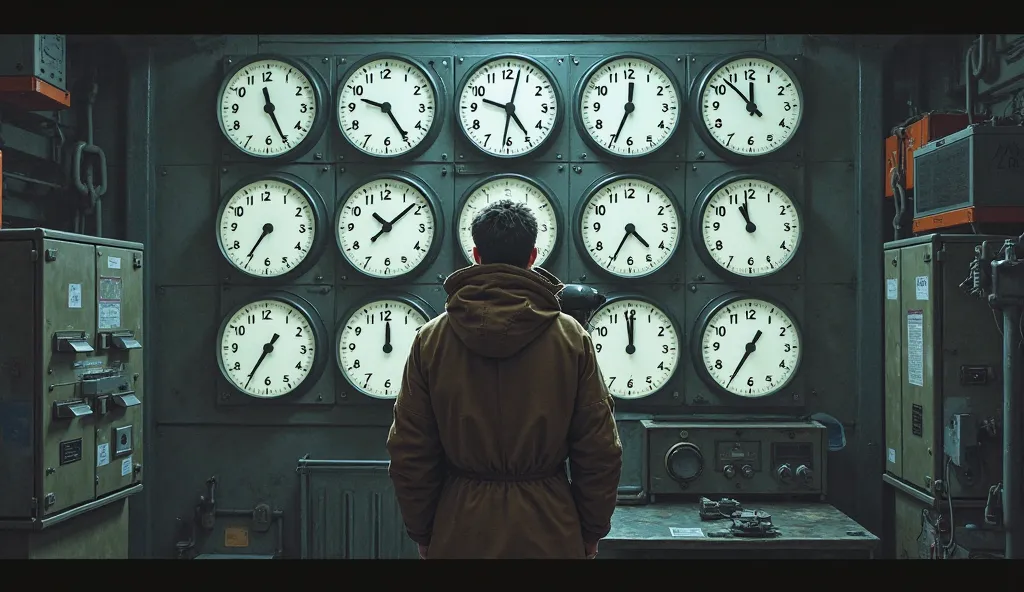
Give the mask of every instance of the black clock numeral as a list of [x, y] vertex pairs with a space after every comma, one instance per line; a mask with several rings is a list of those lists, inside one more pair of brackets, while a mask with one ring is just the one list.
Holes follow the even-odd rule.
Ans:
[[664, 88], [663, 86], [657, 86], [656, 89], [656, 96], [663, 96]]
[[784, 94], [785, 87], [783, 86], [779, 86], [778, 89], [778, 95], [776, 96], [783, 96]]
[[596, 87], [597, 92], [599, 96], [607, 96], [608, 92], [608, 87], [605, 85], [601, 85]]
[[356, 103], [349, 102], [346, 106], [349, 112], [353, 112], [356, 108], [357, 107]]
[[[756, 320], [756, 311], [754, 310], [748, 310], [746, 311], [745, 312], [745, 316], [746, 320]], [[752, 257], [751, 260], [750, 264], [754, 264], [752, 262]]]
[[262, 73], [262, 82], [273, 82], [272, 77], [272, 72], [268, 71]]
[[262, 313], [262, 320], [272, 320], [271, 315], [271, 311], [269, 310], [263, 310]]
[[482, 85], [471, 86], [471, 92], [473, 96], [484, 97], [486, 92], [486, 88]]
[[296, 86], [296, 92], [294, 96], [302, 96], [302, 93], [303, 87], [299, 86]]
[[362, 85], [348, 85], [348, 87], [354, 95], [358, 96], [362, 96], [364, 92], [364, 89]]
[[599, 119], [595, 121], [595, 129], [599, 129], [597, 130], [603, 129], [603, 121]]
[[232, 129], [235, 130], [239, 130], [240, 128], [240, 123], [238, 120], [234, 120], [232, 124]]
[[511, 69], [504, 69], [502, 72], [502, 79], [507, 80], [513, 80], [513, 70]]
[[380, 78], [383, 80], [390, 80], [391, 78], [391, 70], [387, 68], [380, 70]]
[[413, 96], [419, 96], [421, 93], [421, 86], [414, 86]]
[[541, 86], [537, 86], [535, 87], [536, 91], [535, 96], [537, 97], [541, 97], [542, 95], [542, 90], [543, 90]]
[[237, 96], [241, 98], [246, 96], [246, 92], [246, 88], [241, 86], [240, 86], [235, 89]]
[[755, 71], [752, 69], [748, 69], [744, 71], [744, 80], [750, 81], [754, 81], [756, 80], [755, 75]]
[[246, 84], [249, 85], [255, 84], [255, 76], [253, 75], [249, 75], [246, 79]]

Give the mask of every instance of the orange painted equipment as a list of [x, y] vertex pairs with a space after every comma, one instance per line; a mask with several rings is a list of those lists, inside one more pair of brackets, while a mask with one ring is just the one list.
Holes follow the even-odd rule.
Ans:
[[10, 104], [27, 111], [50, 111], [61, 110], [71, 107], [71, 96], [69, 92], [60, 89], [34, 76], [6, 76], [0, 78], [0, 102]]
[[2, 151], [0, 151], [0, 228], [2, 228], [3, 197], [3, 170]]
[[917, 218], [913, 222], [913, 233], [931, 232], [974, 223], [999, 224], [1024, 224], [1024, 207], [1020, 206], [973, 206]]
[[[891, 199], [894, 194], [891, 182], [893, 168], [902, 164], [905, 170], [903, 177], [905, 179], [904, 190], [913, 190], [914, 184], [913, 151], [928, 143], [968, 127], [968, 120], [966, 114], [943, 114], [937, 113], [924, 115], [921, 119], [906, 127], [903, 140], [895, 135], [889, 136], [885, 141], [885, 156], [884, 193], [885, 197]], [[902, 152], [902, 163], [899, 161]]]

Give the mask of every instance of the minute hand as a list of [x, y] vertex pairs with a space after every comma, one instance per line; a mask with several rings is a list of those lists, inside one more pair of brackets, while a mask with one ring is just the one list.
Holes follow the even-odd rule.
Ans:
[[762, 331], [758, 330], [751, 341], [745, 347], [745, 352], [726, 385], [726, 388], [728, 388], [739, 372], [748, 358], [756, 349], [756, 343], [762, 335]]

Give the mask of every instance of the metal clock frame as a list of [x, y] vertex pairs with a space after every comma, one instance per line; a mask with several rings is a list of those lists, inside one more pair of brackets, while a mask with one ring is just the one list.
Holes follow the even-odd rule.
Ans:
[[[217, 361], [221, 377], [232, 389], [254, 401], [259, 401], [265, 404], [298, 398], [310, 391], [323, 375], [327, 361], [324, 352], [328, 337], [327, 327], [313, 304], [301, 297], [283, 290], [275, 290], [247, 300], [242, 304], [232, 308], [224, 317], [217, 333]], [[292, 307], [304, 317], [313, 331], [314, 344], [316, 348], [312, 365], [304, 380], [290, 392], [280, 396], [271, 398], [262, 398], [253, 396], [239, 389], [229, 377], [224, 367], [220, 346], [225, 331], [231, 318], [244, 308], [262, 300], [274, 300]]]
[[[359, 181], [339, 199], [336, 209], [333, 229], [334, 241], [341, 258], [342, 264], [366, 278], [374, 281], [390, 282], [415, 277], [435, 261], [440, 251], [445, 234], [445, 223], [439, 197], [424, 180], [410, 173], [395, 170], [377, 173]], [[406, 183], [418, 190], [425, 198], [432, 211], [434, 222], [434, 235], [431, 246], [420, 263], [406, 273], [388, 277], [376, 277], [365, 273], [355, 265], [345, 256], [344, 251], [339, 239], [339, 227], [344, 205], [357, 191], [369, 184], [381, 180], [394, 180]]]
[[615, 400], [622, 403], [635, 403], [649, 400], [663, 391], [672, 381], [676, 379], [684, 359], [682, 350], [685, 345], [685, 336], [674, 314], [663, 305], [652, 298], [637, 292], [631, 291], [627, 292], [614, 292], [610, 293], [607, 300], [592, 314], [589, 331], [592, 335], [594, 331], [593, 324], [599, 313], [608, 307], [624, 300], [633, 300], [642, 302], [658, 309], [668, 318], [677, 337], [678, 346], [676, 365], [664, 386], [643, 397], [627, 398], [612, 395]]
[[[758, 281], [775, 275], [788, 267], [793, 261], [802, 245], [803, 235], [803, 218], [802, 207], [787, 186], [773, 176], [760, 173], [732, 171], [724, 174], [709, 182], [697, 195], [689, 222], [690, 238], [697, 255], [706, 266], [724, 278], [736, 281]], [[752, 180], [764, 182], [775, 186], [787, 196], [792, 204], [797, 216], [799, 232], [792, 256], [787, 264], [766, 274], [755, 276], [742, 276], [724, 268], [713, 258], [705, 243], [703, 233], [703, 222], [704, 214], [712, 198], [723, 188], [732, 183], [745, 180]]]
[[333, 355], [336, 367], [342, 379], [360, 394], [372, 399], [382, 401], [392, 401], [397, 397], [382, 397], [368, 393], [363, 389], [350, 381], [342, 367], [340, 357], [340, 338], [343, 330], [350, 318], [361, 309], [371, 304], [386, 300], [398, 301], [409, 306], [424, 316], [428, 322], [438, 315], [433, 308], [423, 299], [413, 294], [395, 291], [387, 291], [382, 293], [378, 293], [362, 298], [348, 308], [337, 324], [333, 339]]
[[[666, 474], [672, 479], [681, 485], [686, 486], [696, 480], [702, 475], [706, 465], [706, 459], [703, 452], [699, 446], [689, 441], [680, 441], [669, 447], [663, 458], [663, 463]], [[685, 477], [676, 474], [672, 467], [672, 461], [676, 455], [684, 452], [689, 452], [695, 455], [698, 462], [698, 467], [695, 473], [690, 477]]]
[[512, 53], [502, 53], [485, 57], [465, 73], [458, 85], [455, 97], [456, 102], [460, 101], [467, 84], [474, 74], [483, 67], [493, 62], [505, 59], [517, 59], [528, 63], [543, 73], [551, 83], [558, 107], [550, 132], [544, 140], [526, 153], [514, 155], [499, 155], [486, 152], [477, 145], [469, 136], [457, 111], [453, 109], [454, 117], [463, 140], [483, 156], [504, 161], [511, 161], [536, 155], [549, 146], [560, 133], [565, 114], [565, 98], [561, 88], [553, 72], [539, 61], [524, 54]]
[[[668, 66], [658, 59], [648, 55], [639, 53], [622, 53], [601, 59], [589, 68], [585, 72], [578, 82], [573, 92], [573, 118], [577, 132], [588, 147], [606, 156], [627, 161], [633, 161], [654, 156], [667, 146], [675, 137], [685, 122], [686, 109], [684, 88], [680, 84], [678, 79]], [[661, 145], [654, 150], [645, 154], [631, 155], [624, 155], [613, 153], [591, 137], [585, 128], [582, 119], [582, 95], [588, 81], [595, 74], [603, 67], [612, 62], [624, 59], [634, 59], [640, 61], [646, 61], [662, 70], [674, 86], [678, 103], [678, 113], [675, 127]]]
[[[768, 401], [780, 394], [793, 382], [801, 368], [803, 360], [804, 336], [799, 320], [788, 307], [781, 304], [778, 300], [749, 291], [730, 291], [709, 301], [698, 314], [694, 322], [694, 329], [691, 336], [690, 349], [692, 364], [701, 381], [716, 393], [733, 400], [751, 401]], [[733, 303], [745, 299], [749, 299], [763, 301], [781, 310], [792, 321], [800, 346], [795, 367], [788, 378], [772, 392], [758, 397], [743, 397], [727, 391], [713, 379], [705, 366], [702, 356], [702, 341], [710, 319], [720, 310]]]
[[[794, 71], [776, 56], [761, 51], [745, 51], [727, 55], [716, 59], [706, 65], [692, 83], [689, 101], [689, 109], [694, 129], [702, 141], [713, 151], [725, 160], [745, 163], [754, 162], [778, 153], [784, 148], [800, 133], [804, 115], [803, 106], [805, 97], [801, 83]], [[731, 62], [749, 58], [761, 59], [769, 62], [789, 76], [801, 100], [801, 110], [794, 131], [785, 141], [772, 151], [764, 154], [751, 155], [738, 153], [728, 150], [711, 135], [704, 121], [701, 109], [702, 103], [701, 99], [708, 86], [711, 76], [723, 66]]]
[[[433, 145], [444, 125], [448, 109], [448, 100], [443, 82], [436, 74], [426, 67], [419, 60], [408, 55], [390, 52], [370, 54], [357, 61], [346, 71], [337, 84], [333, 104], [334, 112], [332, 118], [339, 134], [347, 147], [362, 156], [381, 162], [411, 160], [421, 155]], [[372, 62], [387, 59], [408, 63], [421, 71], [426, 79], [435, 98], [434, 117], [429, 130], [420, 143], [412, 149], [402, 154], [382, 156], [366, 152], [351, 142], [342, 129], [339, 114], [342, 89], [351, 76], [361, 68]]]
[[[301, 60], [291, 57], [278, 54], [255, 54], [241, 60], [236, 64], [227, 69], [218, 90], [216, 118], [224, 141], [241, 155], [255, 162], [272, 163], [294, 160], [307, 153], [320, 139], [326, 129], [330, 116], [324, 109], [328, 97], [327, 84], [322, 75], [312, 67]], [[221, 104], [230, 79], [240, 71], [256, 62], [273, 60], [284, 63], [297, 70], [309, 80], [318, 111], [315, 115], [310, 131], [302, 141], [289, 150], [277, 155], [263, 157], [245, 152], [229, 139], [220, 110]]]
[[[328, 232], [326, 203], [321, 195], [313, 186], [296, 175], [282, 172], [273, 172], [247, 176], [233, 186], [222, 196], [215, 220], [218, 231], [216, 239], [221, 254], [230, 269], [246, 278], [256, 279], [268, 283], [285, 283], [306, 273], [317, 261], [322, 254], [326, 244], [326, 233]], [[301, 194], [311, 206], [313, 216], [315, 236], [306, 257], [291, 270], [279, 276], [268, 277], [250, 273], [240, 269], [232, 263], [221, 240], [219, 231], [224, 213], [231, 198], [248, 185], [262, 181], [276, 181], [290, 186]]]
[[662, 191], [672, 203], [677, 213], [678, 221], [678, 231], [681, 235], [686, 228], [686, 221], [675, 194], [663, 183], [648, 175], [625, 172], [618, 172], [605, 175], [597, 179], [583, 192], [582, 196], [574, 208], [572, 232], [574, 243], [581, 257], [585, 257], [591, 267], [605, 276], [618, 281], [635, 281], [650, 277], [662, 271], [678, 253], [684, 237], [679, 236], [675, 246], [662, 265], [655, 269], [642, 275], [634, 276], [622, 276], [612, 273], [597, 262], [585, 246], [582, 235], [582, 219], [585, 206], [595, 194], [609, 184], [626, 179], [635, 179], [653, 185]]
[[[550, 203], [555, 214], [557, 224], [563, 225], [565, 219], [556, 195], [547, 184], [536, 178], [517, 173], [497, 173], [486, 177], [472, 184], [463, 194], [460, 198], [454, 213], [453, 222], [455, 247], [461, 254], [463, 259], [470, 265], [476, 264], [471, 257], [465, 254], [459, 238], [460, 227], [459, 222], [463, 210], [470, 196], [476, 191], [487, 184], [504, 179], [513, 179], [532, 184], [543, 193]], [[562, 244], [564, 232], [563, 228], [557, 228], [557, 234], [555, 242], [552, 246], [551, 254], [543, 263], [553, 262], [557, 259], [559, 249]]]

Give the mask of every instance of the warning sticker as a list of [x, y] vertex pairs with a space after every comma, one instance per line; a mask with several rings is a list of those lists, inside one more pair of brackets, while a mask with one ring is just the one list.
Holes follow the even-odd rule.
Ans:
[[669, 527], [671, 537], [693, 538], [697, 538], [706, 536], [701, 528], [689, 528]]
[[122, 279], [117, 277], [101, 277], [99, 283], [98, 306], [98, 329], [113, 329], [121, 327]]
[[924, 387], [924, 374], [923, 370], [924, 360], [924, 327], [923, 310], [907, 310], [907, 379], [909, 384], [920, 387]]

